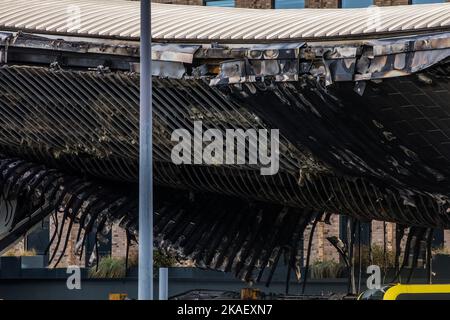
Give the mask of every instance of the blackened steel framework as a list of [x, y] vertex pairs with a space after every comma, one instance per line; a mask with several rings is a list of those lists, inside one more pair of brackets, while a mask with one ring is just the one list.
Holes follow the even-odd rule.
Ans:
[[[449, 228], [450, 113], [449, 73], [450, 38], [448, 32], [431, 33], [418, 36], [336, 42], [241, 44], [242, 45], [158, 43], [153, 47], [155, 183], [160, 187], [156, 221], [157, 243], [202, 266], [234, 272], [246, 281], [262, 279], [258, 270], [278, 262], [280, 250], [290, 253], [291, 268], [297, 268], [301, 236], [306, 225], [314, 216], [326, 217], [333, 213], [347, 214], [360, 221], [383, 220], [417, 228], [410, 236], [414, 249], [431, 233], [423, 228]], [[137, 236], [136, 186], [138, 175], [138, 51], [135, 43], [119, 44], [105, 40], [55, 39], [18, 32], [0, 32], [0, 109], [3, 188], [5, 203], [16, 203], [20, 198], [31, 205], [6, 210], [8, 220], [16, 222], [3, 228], [0, 249], [4, 249], [44, 216], [56, 212], [64, 212], [66, 223], [80, 223], [87, 232], [94, 227], [100, 237], [116, 221], [127, 229], [130, 239]], [[178, 128], [192, 129], [193, 122], [200, 120], [206, 128], [281, 129], [280, 172], [273, 176], [262, 176], [256, 165], [174, 165], [169, 157], [172, 148], [171, 133]], [[36, 168], [56, 179], [44, 193], [38, 182], [32, 183]], [[280, 232], [270, 237], [272, 224], [279, 225]], [[58, 189], [62, 198], [53, 198]], [[79, 248], [84, 246], [80, 235]]]

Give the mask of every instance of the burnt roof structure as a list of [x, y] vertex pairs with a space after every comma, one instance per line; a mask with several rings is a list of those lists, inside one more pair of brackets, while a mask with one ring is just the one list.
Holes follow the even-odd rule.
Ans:
[[[300, 244], [304, 228], [310, 221], [326, 220], [333, 213], [346, 214], [359, 221], [383, 220], [413, 227], [408, 246], [415, 249], [425, 237], [430, 242], [431, 228], [450, 228], [450, 194], [450, 4], [339, 10], [271, 10], [266, 11], [153, 4], [154, 148], [156, 194], [157, 198], [156, 222], [157, 244], [195, 261], [200, 266], [234, 272], [246, 281], [259, 280], [267, 265], [275, 266], [282, 252], [289, 252], [291, 268], [298, 269]], [[133, 240], [137, 229], [136, 191], [138, 174], [139, 38], [138, 3], [122, 1], [0, 1], [0, 150], [3, 155], [0, 160], [4, 224], [0, 230], [0, 251], [6, 248], [45, 216], [57, 212], [64, 212], [63, 224], [80, 223], [86, 232], [97, 230], [98, 238], [110, 228], [111, 223], [120, 222]], [[172, 131], [181, 128], [191, 129], [198, 119], [206, 129], [280, 129], [280, 170], [276, 175], [264, 176], [257, 165], [176, 165], [171, 161]], [[63, 234], [52, 236], [58, 248], [65, 248]], [[80, 233], [78, 249], [85, 241]]]

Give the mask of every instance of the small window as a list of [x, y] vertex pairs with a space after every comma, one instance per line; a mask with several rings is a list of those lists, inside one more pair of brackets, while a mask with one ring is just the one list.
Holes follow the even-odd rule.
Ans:
[[46, 218], [26, 236], [26, 243], [25, 241], [26, 247], [25, 245], [27, 251], [35, 251], [37, 255], [44, 255], [48, 245], [50, 239], [49, 232], [49, 218]]
[[442, 249], [444, 246], [444, 230], [442, 229], [434, 229], [432, 241], [432, 247], [436, 249]]
[[275, 9], [285, 9], [304, 8], [305, 6], [305, 0], [275, 0]]
[[235, 7], [235, 1], [233, 0], [206, 0], [205, 3], [206, 6], [226, 7]]
[[341, 3], [341, 7], [344, 8], [361, 8], [370, 7], [368, 6], [374, 5], [374, 0], [342, 0]]
[[439, 3], [443, 3], [447, 1], [445, 0], [412, 0], [411, 3], [414, 4], [422, 4]]

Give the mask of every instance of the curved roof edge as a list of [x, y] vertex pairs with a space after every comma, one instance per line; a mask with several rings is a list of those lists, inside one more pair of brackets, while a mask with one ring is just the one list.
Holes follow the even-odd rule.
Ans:
[[[439, 30], [450, 31], [450, 3], [383, 7], [374, 7], [355, 9], [252, 9], [175, 5], [152, 3], [152, 37], [157, 41], [198, 42], [245, 42], [290, 41], [302, 39], [328, 39], [383, 36], [402, 33], [413, 34]], [[36, 33], [87, 37], [138, 40], [140, 35], [139, 12], [139, 2], [118, 0], [0, 0], [0, 30], [22, 31]]]

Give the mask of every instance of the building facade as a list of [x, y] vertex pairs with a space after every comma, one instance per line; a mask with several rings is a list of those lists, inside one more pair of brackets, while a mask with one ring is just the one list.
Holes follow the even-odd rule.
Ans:
[[[175, 4], [216, 6], [264, 9], [293, 8], [344, 8], [367, 7], [371, 5], [384, 6], [447, 2], [450, 0], [152, 0], [155, 2]], [[339, 260], [338, 253], [326, 238], [335, 236], [343, 239], [345, 232], [345, 216], [334, 215], [328, 223], [322, 222], [318, 224], [313, 237], [312, 246], [312, 261]], [[63, 255], [58, 266], [63, 267], [75, 264], [82, 266], [89, 265], [90, 258], [94, 245], [89, 234], [86, 247], [81, 257], [75, 254], [78, 231], [78, 226], [74, 225], [70, 231], [65, 250], [61, 249], [62, 244], [52, 243], [49, 252], [56, 252], [56, 261]], [[20, 255], [22, 252], [34, 250], [39, 255], [43, 255], [57, 226], [56, 221], [51, 217], [45, 221], [31, 232], [11, 250], [12, 254]], [[364, 226], [361, 238], [366, 246], [382, 246], [391, 251], [395, 249], [395, 224], [376, 221]], [[126, 238], [125, 231], [118, 226], [113, 226], [106, 243], [99, 248], [100, 255], [121, 258], [126, 256]], [[436, 248], [450, 248], [450, 230], [443, 231], [441, 230], [436, 232], [434, 244]], [[306, 255], [308, 241], [311, 230], [310, 224], [304, 235], [304, 246], [303, 254]], [[62, 231], [63, 234], [67, 233], [67, 224]], [[59, 221], [62, 221], [62, 214], [59, 214]], [[135, 245], [131, 250], [136, 250]]]
[[153, 2], [173, 4], [196, 5], [200, 5], [226, 7], [253, 8], [258, 9], [279, 9], [302, 8], [361, 8], [368, 7], [372, 5], [381, 6], [408, 5], [413, 4], [422, 4], [437, 3], [450, 2], [450, 0], [153, 0]]
[[[55, 231], [60, 232], [59, 227], [56, 231], [57, 224], [53, 217], [50, 217], [28, 234], [24, 238], [8, 251], [7, 255], [17, 255], [28, 254], [45, 255], [46, 264], [50, 267], [55, 267], [55, 262], [60, 260], [57, 267], [66, 267], [70, 265], [78, 265], [82, 267], [88, 267], [92, 264], [90, 259], [95, 247], [94, 234], [87, 235], [88, 239], [80, 257], [76, 249], [77, 238], [79, 227], [75, 223], [68, 234], [67, 243], [64, 235], [60, 244], [55, 241], [50, 246], [50, 254], [44, 254], [51, 238]], [[331, 237], [338, 237], [346, 240], [346, 216], [334, 215], [326, 222], [319, 222], [313, 234], [311, 250], [311, 263], [330, 261], [339, 262], [340, 258], [338, 252], [326, 238]], [[396, 224], [376, 220], [371, 223], [361, 224], [361, 246], [381, 249], [385, 247], [388, 252], [395, 253]], [[98, 251], [99, 257], [108, 256], [115, 258], [126, 258], [127, 240], [125, 231], [117, 225], [113, 225], [109, 234], [106, 238], [107, 242], [99, 244]], [[446, 252], [450, 252], [450, 230], [436, 230], [433, 242], [433, 248]], [[303, 257], [306, 257], [312, 224], [311, 222], [306, 229], [303, 238]], [[129, 249], [130, 255], [137, 255], [138, 248], [136, 244], [132, 244]], [[53, 252], [56, 252], [52, 263], [47, 263]], [[62, 232], [65, 236], [69, 224], [66, 224]], [[58, 219], [60, 223], [63, 215], [59, 214]]]

